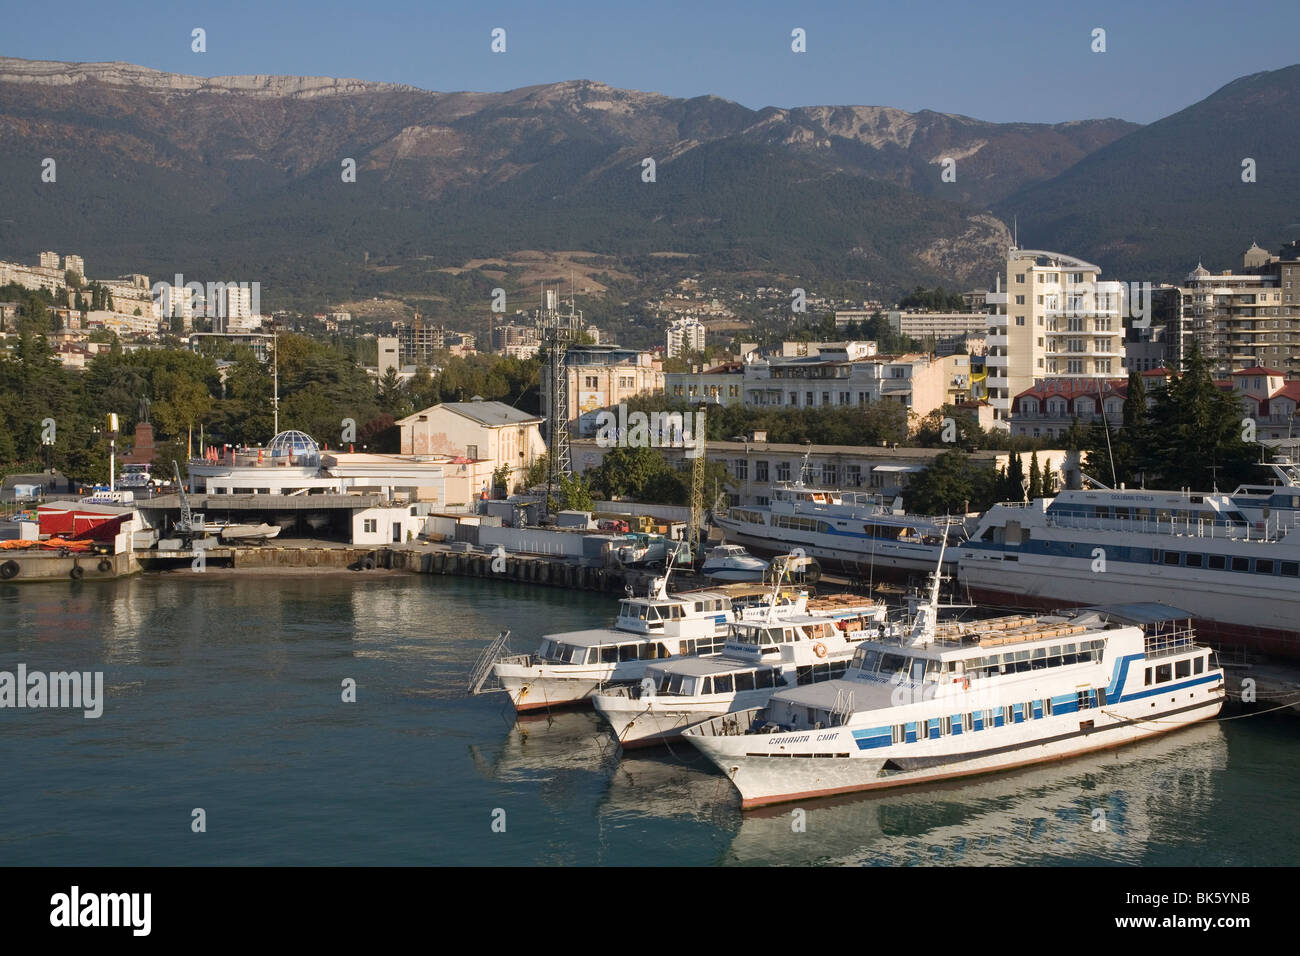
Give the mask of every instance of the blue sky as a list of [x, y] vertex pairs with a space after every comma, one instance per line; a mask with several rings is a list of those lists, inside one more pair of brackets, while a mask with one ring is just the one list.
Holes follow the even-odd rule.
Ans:
[[[1049, 122], [1110, 116], [1146, 123], [1190, 105], [1236, 77], [1300, 63], [1300, 2], [1267, 0], [1249, 5], [1182, 0], [1008, 3], [950, 2], [643, 2], [439, 2], [435, 0], [270, 0], [223, 3], [60, 0], [57, 4], [8, 4], [0, 54], [34, 59], [121, 60], [157, 69], [201, 75], [253, 73], [330, 75], [405, 83], [431, 90], [496, 90], [580, 78], [680, 97], [714, 94], [751, 107], [856, 104], [959, 113], [987, 120]], [[207, 53], [192, 53], [189, 34], [195, 26], [207, 30]], [[507, 53], [490, 52], [490, 30], [506, 29]], [[807, 31], [807, 53], [791, 53], [791, 29]], [[1091, 52], [1092, 30], [1106, 29], [1106, 53]]]

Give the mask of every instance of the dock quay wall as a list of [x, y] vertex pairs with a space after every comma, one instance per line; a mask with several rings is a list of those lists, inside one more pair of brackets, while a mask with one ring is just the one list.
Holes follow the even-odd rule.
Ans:
[[374, 552], [377, 567], [412, 571], [417, 573], [487, 578], [606, 593], [622, 593], [628, 585], [638, 592], [644, 592], [652, 575], [648, 572], [618, 568], [596, 567], [554, 557], [513, 554], [496, 554], [478, 551], [460, 551], [449, 549], [420, 549], [384, 548]]

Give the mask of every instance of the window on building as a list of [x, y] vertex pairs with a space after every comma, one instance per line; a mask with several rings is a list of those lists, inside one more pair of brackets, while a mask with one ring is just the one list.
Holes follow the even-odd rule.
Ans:
[[748, 459], [735, 459], [734, 466], [734, 471], [737, 478], [741, 480], [748, 480]]
[[767, 482], [769, 479], [769, 464], [767, 460], [757, 460], [755, 463], [755, 480], [761, 482]]

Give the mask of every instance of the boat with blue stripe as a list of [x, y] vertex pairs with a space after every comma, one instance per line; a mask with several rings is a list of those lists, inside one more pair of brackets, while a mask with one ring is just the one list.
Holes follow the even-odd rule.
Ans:
[[777, 692], [765, 708], [724, 715], [686, 730], [683, 737], [705, 754], [736, 786], [745, 807], [948, 779], [1063, 759], [1144, 739], [1217, 716], [1225, 699], [1223, 672], [1212, 649], [1199, 644], [1185, 612], [1141, 606], [1084, 608], [1056, 615], [1013, 615], [973, 621], [937, 622], [939, 574], [934, 574], [930, 596], [903, 633], [862, 643], [843, 678]]

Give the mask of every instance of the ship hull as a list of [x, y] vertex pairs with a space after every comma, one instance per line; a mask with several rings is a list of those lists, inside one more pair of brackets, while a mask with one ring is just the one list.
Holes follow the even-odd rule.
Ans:
[[1231, 582], [1231, 586], [1211, 580], [1180, 581], [1167, 574], [1137, 574], [1113, 563], [1105, 573], [1092, 573], [1085, 562], [1079, 568], [1058, 560], [1050, 566], [1028, 563], [1023, 559], [1016, 564], [992, 561], [962, 561], [959, 579], [971, 601], [981, 605], [1025, 609], [1054, 609], [1103, 604], [1108, 605], [1158, 601], [1187, 611], [1199, 636], [1217, 648], [1242, 648], [1272, 656], [1300, 659], [1300, 583], [1290, 595], [1246, 591], [1254, 581]]
[[[1223, 705], [1223, 686], [1221, 678], [1215, 685], [1192, 693], [1186, 703], [1141, 713], [1146, 700], [1122, 706], [1122, 710], [1090, 711], [1093, 720], [1081, 723], [1075, 713], [1016, 727], [1034, 726], [1036, 739], [1013, 740], [966, 754], [931, 748], [929, 753], [916, 752], [917, 744], [904, 744], [861, 757], [816, 756], [793, 745], [787, 759], [754, 755], [753, 750], [781, 746], [776, 738], [757, 736], [685, 736], [733, 781], [746, 809], [807, 799], [936, 782], [1062, 760], [1123, 745], [1176, 730], [1216, 716]], [[842, 735], [842, 740], [818, 739], [816, 747], [853, 747], [847, 730], [784, 736], [827, 737]]]
[[[834, 547], [816, 540], [800, 540], [796, 532], [782, 532], [787, 536], [781, 539], [758, 536], [741, 526], [719, 519], [714, 520], [724, 531], [726, 543], [741, 545], [754, 554], [767, 558], [785, 556], [797, 547], [807, 556], [815, 559], [824, 569], [863, 578], [880, 579], [902, 579], [933, 571], [939, 556], [939, 548], [922, 545], [900, 545], [881, 541], [873, 551]], [[954, 562], [945, 562], [945, 573], [950, 573], [956, 567]]]

